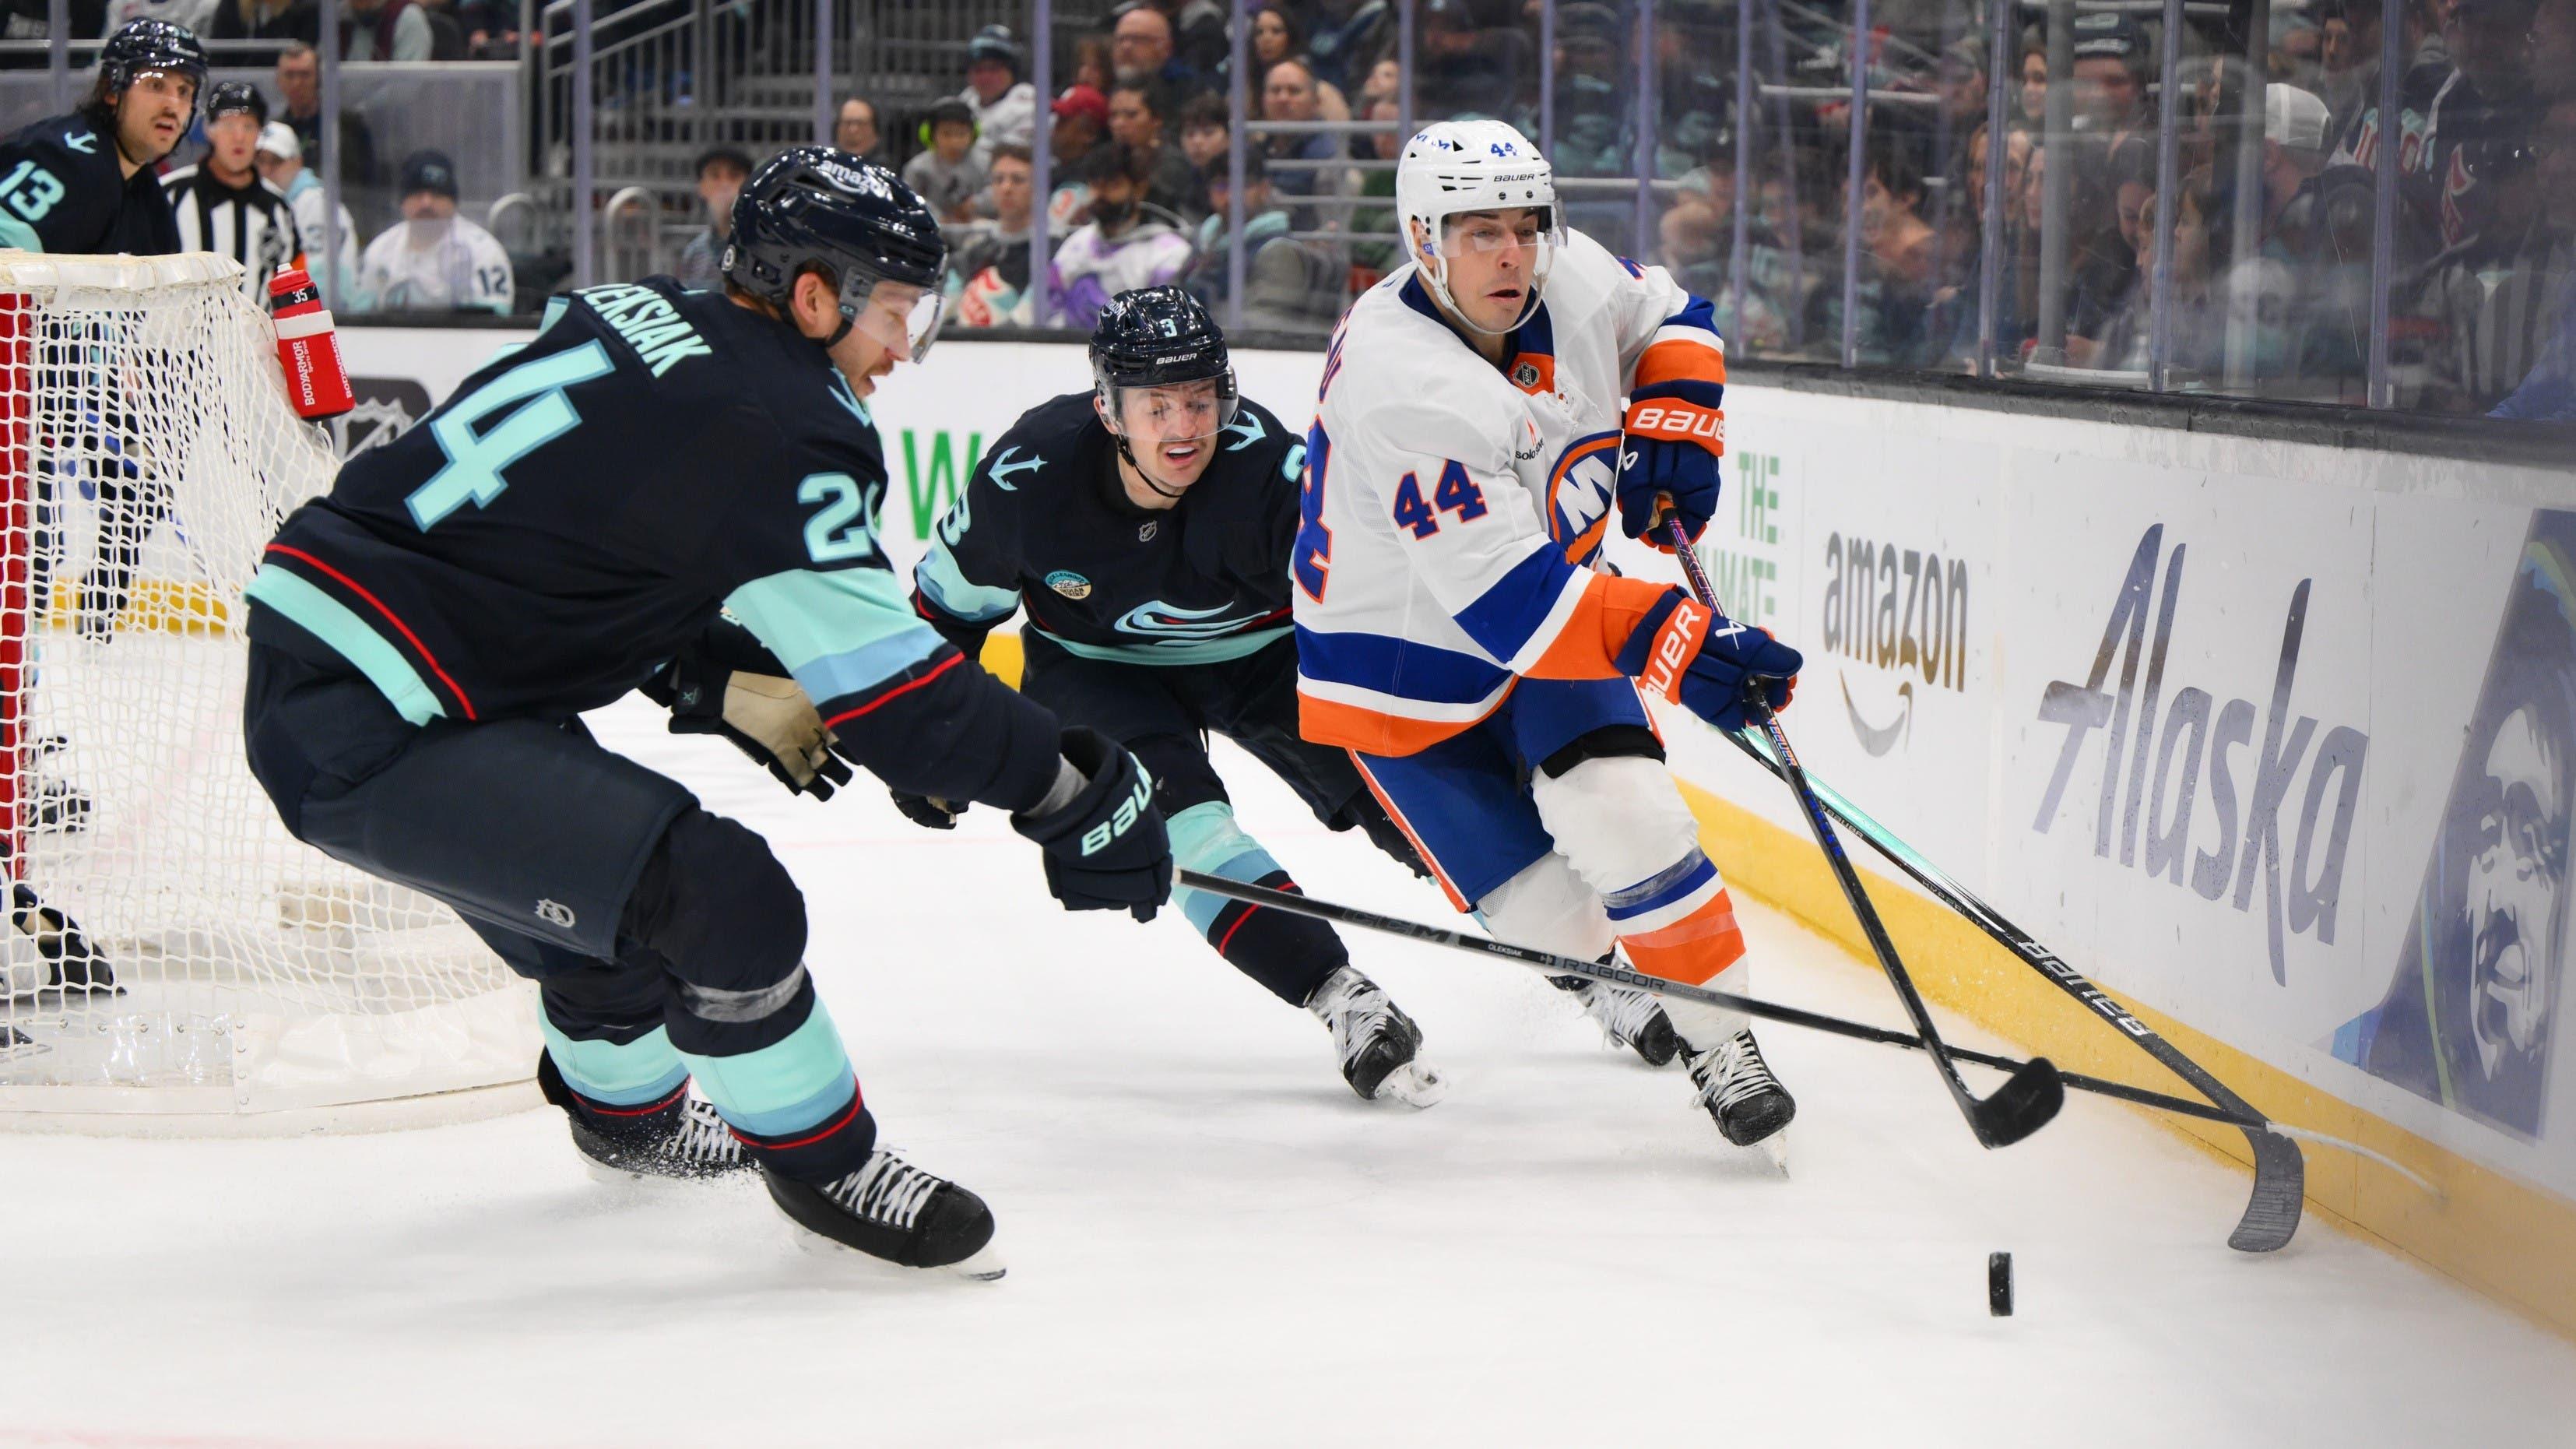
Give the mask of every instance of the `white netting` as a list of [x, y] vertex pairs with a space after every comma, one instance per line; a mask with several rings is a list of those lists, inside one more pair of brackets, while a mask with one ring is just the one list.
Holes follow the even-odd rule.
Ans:
[[[270, 323], [245, 297], [238, 264], [211, 256], [52, 259], [0, 252], [0, 823], [15, 920], [0, 930], [0, 1111], [252, 1112], [373, 1101], [492, 1085], [527, 1076], [536, 1052], [529, 993], [443, 905], [341, 866], [289, 838], [242, 759], [242, 590], [285, 512], [329, 486], [336, 464], [320, 434], [286, 403]], [[114, 991], [82, 986], [92, 958], [113, 975]], [[64, 921], [87, 939], [86, 955], [52, 928]]]

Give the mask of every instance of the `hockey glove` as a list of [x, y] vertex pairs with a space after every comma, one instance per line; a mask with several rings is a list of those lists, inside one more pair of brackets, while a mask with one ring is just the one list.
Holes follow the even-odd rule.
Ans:
[[972, 802], [947, 800], [910, 793], [894, 788], [890, 793], [895, 807], [908, 819], [921, 827], [939, 830], [953, 830], [957, 818], [969, 809]]
[[1798, 651], [1773, 639], [1768, 631], [1736, 623], [1692, 600], [1676, 587], [1644, 615], [1615, 661], [1621, 671], [1637, 679], [1641, 688], [1664, 695], [1720, 729], [1739, 730], [1748, 723], [1745, 700], [1747, 678], [1760, 680], [1765, 701], [1775, 713], [1789, 703], [1803, 658]]
[[1131, 755], [1097, 731], [1071, 726], [1061, 736], [1060, 749], [1065, 761], [1087, 782], [1065, 803], [1052, 810], [1012, 815], [1013, 827], [1043, 848], [1045, 878], [1052, 894], [1069, 910], [1126, 909], [1140, 922], [1150, 920], [1170, 895], [1174, 867], [1164, 822], [1153, 803], [1151, 781]]
[[1723, 414], [1717, 404], [1719, 385], [1695, 380], [1680, 380], [1638, 389], [1627, 408], [1616, 488], [1623, 531], [1668, 552], [1671, 546], [1660, 537], [1659, 516], [1666, 508], [1679, 517], [1687, 535], [1695, 542], [1715, 514], [1722, 482]]
[[720, 734], [791, 791], [829, 800], [835, 788], [852, 780], [851, 767], [831, 752], [831, 738], [813, 705], [786, 670], [745, 628], [721, 618], [643, 687], [646, 694], [671, 709], [671, 734]]

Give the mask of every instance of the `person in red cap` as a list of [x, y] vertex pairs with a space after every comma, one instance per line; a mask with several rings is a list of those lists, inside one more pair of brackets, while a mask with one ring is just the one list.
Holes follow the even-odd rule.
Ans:
[[1087, 158], [1107, 141], [1109, 109], [1106, 95], [1094, 86], [1078, 83], [1064, 89], [1052, 102], [1051, 169], [1057, 181], [1049, 201], [1049, 227], [1059, 235], [1089, 219], [1089, 187], [1084, 180]]

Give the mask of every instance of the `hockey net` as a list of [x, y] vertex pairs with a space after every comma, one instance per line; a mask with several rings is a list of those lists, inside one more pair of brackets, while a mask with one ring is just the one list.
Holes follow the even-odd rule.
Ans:
[[268, 320], [246, 297], [240, 265], [219, 257], [54, 258], [0, 252], [0, 862], [10, 899], [0, 952], [0, 1112], [19, 1122], [112, 1113], [198, 1122], [461, 1092], [526, 1078], [537, 1053], [531, 995], [443, 904], [344, 867], [290, 838], [244, 762], [242, 590], [284, 514], [329, 486], [336, 464], [326, 441], [287, 404]]

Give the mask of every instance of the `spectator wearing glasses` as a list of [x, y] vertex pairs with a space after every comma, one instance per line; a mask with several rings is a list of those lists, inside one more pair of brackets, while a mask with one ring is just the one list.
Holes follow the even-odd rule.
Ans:
[[1202, 75], [1177, 58], [1174, 52], [1174, 32], [1170, 19], [1152, 5], [1139, 2], [1119, 11], [1111, 32], [1111, 60], [1115, 82], [1153, 81], [1161, 85], [1168, 96], [1185, 97], [1213, 88]]
[[488, 231], [458, 214], [458, 186], [453, 162], [441, 152], [421, 150], [404, 161], [400, 202], [404, 221], [376, 237], [363, 253], [359, 288], [365, 308], [378, 311], [484, 311], [507, 314], [514, 304], [514, 270], [505, 249]]
[[880, 152], [882, 141], [878, 111], [875, 104], [855, 94], [842, 100], [835, 114], [834, 145], [837, 149], [871, 160], [883, 161]]
[[1030, 293], [1034, 169], [1030, 147], [1006, 143], [994, 149], [986, 197], [993, 216], [968, 228], [951, 250], [947, 291], [953, 301], [952, 324], [974, 328], [1035, 323]]

